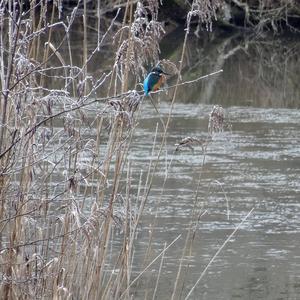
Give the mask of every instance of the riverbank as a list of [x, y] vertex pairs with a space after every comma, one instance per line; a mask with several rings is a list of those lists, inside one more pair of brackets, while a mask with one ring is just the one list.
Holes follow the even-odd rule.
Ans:
[[[197, 0], [188, 2], [183, 0], [165, 0], [160, 2], [158, 12], [158, 20], [173, 24], [175, 26], [180, 26], [186, 24], [186, 17], [192, 6], [200, 13], [193, 16], [191, 23], [196, 26], [199, 24], [204, 29], [211, 29], [211, 27], [207, 27], [207, 22], [212, 22], [214, 28], [226, 28], [228, 31], [234, 29], [252, 31], [271, 31], [276, 34], [286, 31], [294, 31], [299, 33], [300, 27], [300, 3], [297, 1], [269, 1], [261, 0], [257, 1], [223, 0], [209, 0], [203, 1]], [[82, 2], [78, 7], [83, 10], [85, 8], [89, 16], [101, 16], [108, 18], [112, 17], [118, 9], [122, 9], [119, 18], [121, 23], [127, 6], [131, 6], [135, 7], [138, 2], [137, 0], [129, 1], [124, 0], [120, 1], [110, 1], [106, 3], [101, 3], [99, 7], [96, 1], [91, 1], [87, 0]], [[62, 1], [62, 5], [64, 9], [71, 9], [79, 3], [76, 1]], [[145, 6], [151, 7], [151, 1], [142, 1]], [[213, 18], [210, 14], [213, 9]]]

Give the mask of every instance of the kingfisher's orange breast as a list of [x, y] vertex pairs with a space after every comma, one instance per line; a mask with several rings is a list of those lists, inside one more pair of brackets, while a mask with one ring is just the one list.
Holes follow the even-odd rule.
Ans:
[[164, 77], [165, 76], [161, 75], [157, 83], [154, 85], [152, 90], [155, 91], [157, 91], [164, 82], [165, 80], [164, 81]]

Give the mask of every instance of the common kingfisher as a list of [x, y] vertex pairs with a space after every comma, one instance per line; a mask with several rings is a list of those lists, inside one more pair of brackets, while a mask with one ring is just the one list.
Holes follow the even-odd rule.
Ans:
[[169, 74], [163, 71], [160, 66], [155, 66], [147, 76], [144, 81], [143, 85], [144, 87], [145, 95], [148, 96], [149, 92], [153, 91], [157, 91], [164, 82], [165, 80], [165, 78], [163, 74], [168, 75], [170, 75]]

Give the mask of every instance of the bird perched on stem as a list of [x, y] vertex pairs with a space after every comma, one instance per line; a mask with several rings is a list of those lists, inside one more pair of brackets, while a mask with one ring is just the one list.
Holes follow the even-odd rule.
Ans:
[[162, 70], [160, 66], [159, 65], [155, 67], [151, 70], [151, 71], [147, 76], [144, 81], [143, 85], [146, 97], [147, 96], [148, 96], [151, 91], [157, 91], [160, 87], [165, 81], [165, 76], [163, 75], [170, 75]]

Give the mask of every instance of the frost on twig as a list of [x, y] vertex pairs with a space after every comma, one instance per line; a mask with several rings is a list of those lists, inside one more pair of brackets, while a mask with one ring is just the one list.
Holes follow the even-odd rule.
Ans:
[[218, 132], [222, 132], [224, 128], [224, 110], [221, 106], [217, 105], [215, 105], [212, 110], [209, 116], [208, 131], [211, 135]]
[[201, 146], [203, 152], [205, 152], [209, 143], [212, 141], [212, 138], [215, 133], [223, 132], [224, 128], [224, 121], [225, 117], [224, 110], [221, 106], [217, 105], [214, 105], [212, 110], [209, 115], [208, 128], [208, 132], [209, 136], [205, 139], [201, 139], [194, 137], [190, 137], [190, 136], [183, 138], [177, 145], [176, 143], [176, 147], [175, 151], [177, 151], [183, 148], [188, 148], [192, 150], [193, 153], [194, 151], [194, 147], [197, 146]]
[[177, 145], [176, 143], [176, 147], [175, 151], [178, 151], [182, 149], [183, 148], [188, 148], [194, 152], [194, 147], [197, 146], [201, 146], [203, 153], [211, 140], [209, 139], [201, 139], [193, 137], [184, 137]]

